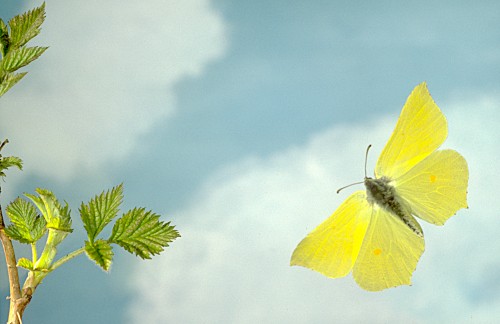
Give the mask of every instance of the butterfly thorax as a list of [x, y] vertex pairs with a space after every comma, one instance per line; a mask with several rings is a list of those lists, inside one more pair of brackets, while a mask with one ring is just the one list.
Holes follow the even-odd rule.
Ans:
[[400, 200], [397, 195], [394, 187], [391, 183], [391, 179], [386, 177], [376, 178], [372, 178], [366, 177], [364, 183], [366, 188], [367, 196], [369, 202], [383, 208], [400, 219], [416, 234], [423, 237], [423, 233], [420, 226], [411, 214], [409, 207]]

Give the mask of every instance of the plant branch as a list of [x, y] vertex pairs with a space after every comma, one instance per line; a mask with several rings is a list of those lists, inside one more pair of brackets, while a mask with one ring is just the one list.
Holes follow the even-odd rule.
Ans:
[[[3, 218], [2, 210], [0, 205], [0, 238], [4, 251], [6, 262], [7, 270], [10, 286], [10, 301], [9, 314], [16, 314], [16, 305], [21, 298], [21, 292], [19, 280], [18, 269], [17, 269], [15, 253], [12, 242], [5, 232], [5, 224]], [[9, 323], [19, 323], [16, 317], [13, 322], [11, 320], [10, 315], [9, 316]]]

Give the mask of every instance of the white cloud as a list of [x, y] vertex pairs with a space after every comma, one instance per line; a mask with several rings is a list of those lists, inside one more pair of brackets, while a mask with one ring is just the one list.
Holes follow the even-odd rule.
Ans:
[[[49, 1], [46, 7], [47, 17], [37, 43], [50, 46], [49, 50], [29, 68], [29, 75], [8, 94], [2, 98], [1, 105], [0, 136], [10, 138], [16, 154], [23, 157], [28, 169], [39, 175], [44, 175], [66, 180], [82, 168], [97, 168], [104, 163], [125, 157], [137, 146], [139, 136], [175, 111], [175, 95], [173, 87], [180, 79], [200, 75], [210, 62], [222, 56], [226, 48], [226, 34], [223, 20], [207, 0], [161, 1], [71, 1]], [[40, 4], [26, 4], [26, 10]]]
[[[344, 125], [315, 136], [304, 147], [294, 147], [266, 159], [252, 158], [221, 171], [207, 182], [185, 210], [173, 213], [182, 237], [171, 246], [165, 254], [138, 269], [133, 282], [136, 299], [130, 306], [130, 322], [217, 323], [245, 323], [408, 322], [450, 322], [485, 321], [499, 318], [500, 300], [498, 290], [500, 260], [496, 247], [500, 246], [498, 231], [498, 209], [494, 209], [493, 195], [498, 192], [496, 169], [491, 167], [499, 159], [498, 129], [500, 100], [485, 99], [459, 104], [442, 104], [449, 121], [450, 134], [445, 146], [456, 148], [467, 158], [470, 167], [469, 210], [462, 210], [443, 227], [424, 225], [427, 247], [414, 275], [412, 287], [401, 287], [377, 293], [369, 293], [359, 289], [351, 277], [331, 280], [306, 269], [288, 266], [292, 250], [303, 237], [330, 214], [349, 193], [335, 194], [337, 187], [362, 179], [364, 151], [367, 144], [375, 144], [370, 163], [372, 167], [396, 120], [396, 116], [367, 125]], [[480, 299], [487, 289], [488, 297]]]

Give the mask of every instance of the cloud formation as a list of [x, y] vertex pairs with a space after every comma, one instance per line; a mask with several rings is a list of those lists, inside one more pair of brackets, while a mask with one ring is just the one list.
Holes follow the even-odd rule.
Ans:
[[498, 132], [496, 122], [499, 118], [500, 99], [492, 97], [442, 104], [449, 121], [449, 138], [443, 146], [456, 149], [466, 157], [470, 167], [469, 210], [462, 210], [442, 228], [423, 223], [427, 247], [414, 275], [412, 287], [401, 287], [377, 293], [368, 293], [359, 289], [351, 277], [332, 280], [306, 269], [288, 266], [291, 253], [299, 241], [311, 230], [332, 213], [349, 192], [335, 194], [336, 188], [363, 178], [363, 152], [368, 143], [375, 144], [368, 163], [372, 169], [378, 155], [394, 126], [397, 116], [378, 120], [368, 125], [340, 125], [315, 136], [304, 146], [293, 147], [268, 158], [251, 158], [224, 169], [207, 181], [185, 209], [173, 214], [183, 236], [163, 255], [138, 269], [133, 282], [136, 299], [130, 306], [130, 323], [169, 321], [179, 323], [248, 323], [395, 322], [420, 322], [476, 319], [486, 321], [499, 317], [500, 298], [497, 294], [499, 259], [490, 247], [500, 246], [500, 239], [497, 234], [498, 212], [493, 210], [491, 191], [498, 192], [492, 164], [499, 159]]
[[[71, 2], [59, 0], [46, 3], [47, 17], [37, 43], [50, 46], [49, 50], [37, 61], [28, 67], [29, 75], [8, 94], [1, 99], [2, 118], [0, 122], [1, 136], [10, 138], [16, 155], [22, 156], [28, 169], [37, 174], [65, 180], [71, 177], [81, 168], [100, 168], [103, 163], [126, 157], [137, 147], [140, 135], [146, 132], [159, 121], [175, 113], [175, 100], [174, 86], [183, 78], [199, 76], [209, 63], [221, 57], [226, 50], [227, 42], [224, 22], [207, 0], [165, 1], [97, 1]], [[32, 2], [26, 5], [26, 10], [38, 5]]]

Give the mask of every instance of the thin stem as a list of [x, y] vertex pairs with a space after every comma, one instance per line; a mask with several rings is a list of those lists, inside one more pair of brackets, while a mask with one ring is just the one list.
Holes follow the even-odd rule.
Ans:
[[32, 254], [32, 261], [34, 265], [37, 261], [38, 256], [37, 255], [37, 251], [36, 242], [35, 242], [31, 244]]
[[[23, 286], [23, 296], [25, 300], [29, 303], [31, 297], [38, 286], [47, 275], [54, 270], [66, 262], [84, 252], [84, 247], [66, 255], [56, 262], [52, 264], [52, 265], [49, 269], [35, 270], [30, 271], [26, 280]], [[26, 303], [24, 307], [28, 304]]]
[[81, 248], [70, 253], [58, 260], [59, 261], [54, 262], [50, 268], [50, 272], [54, 270], [66, 262], [81, 254], [85, 252], [85, 250], [83, 246], [82, 248]]

